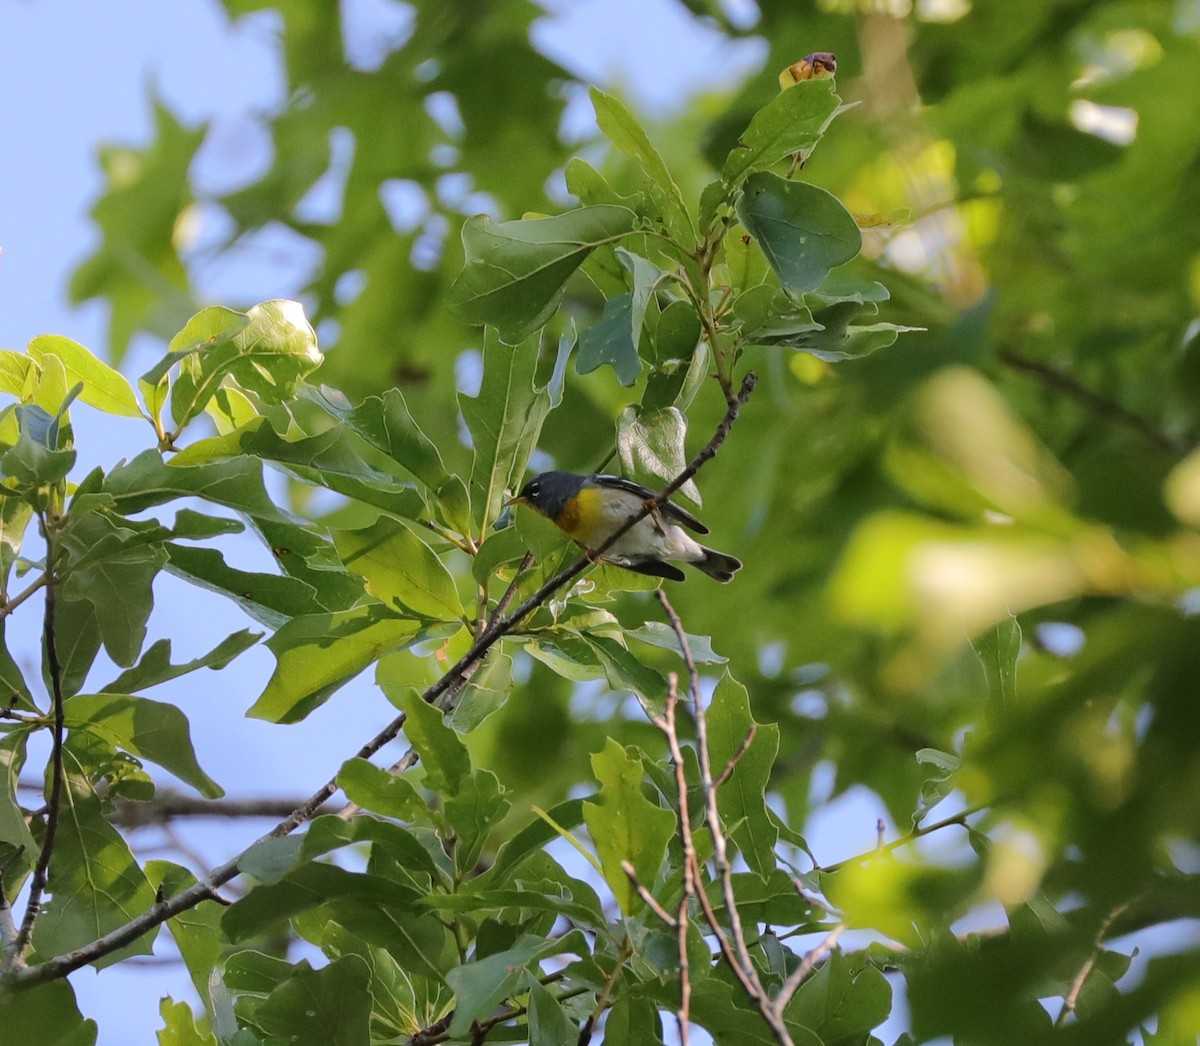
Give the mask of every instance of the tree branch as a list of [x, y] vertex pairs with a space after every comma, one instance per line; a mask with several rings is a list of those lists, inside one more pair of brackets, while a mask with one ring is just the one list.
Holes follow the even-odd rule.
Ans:
[[1103, 946], [1113, 922], [1129, 907], [1130, 902], [1126, 901], [1120, 904], [1110, 911], [1101, 922], [1095, 935], [1089, 954], [1076, 975], [1068, 992], [1064, 997], [1064, 1004], [1055, 1022], [1055, 1027], [1063, 1027], [1071, 1015], [1075, 1011], [1079, 997], [1086, 981], [1103, 951]]
[[1171, 436], [1156, 428], [1150, 421], [1116, 401], [1103, 396], [1083, 385], [1072, 375], [1043, 362], [1025, 356], [1009, 348], [1000, 348], [996, 357], [1012, 369], [1031, 375], [1049, 388], [1068, 396], [1099, 417], [1122, 425], [1134, 431], [1149, 443], [1172, 454], [1179, 455], [1187, 453], [1191, 448], [1190, 441]]
[[44, 617], [44, 642], [48, 673], [50, 677], [53, 705], [51, 789], [47, 807], [44, 838], [33, 872], [24, 916], [11, 950], [10, 963], [19, 967], [29, 946], [35, 924], [42, 907], [42, 899], [49, 880], [49, 868], [56, 841], [64, 781], [63, 745], [65, 734], [65, 700], [62, 692], [61, 671], [56, 642], [56, 592], [57, 580], [54, 575], [56, 550], [52, 531], [44, 515], [39, 516], [47, 547], [46, 554]]
[[[726, 440], [743, 407], [757, 385], [757, 376], [749, 371], [710, 440], [696, 454], [685, 469], [604, 542], [549, 579], [511, 613], [495, 617], [460, 660], [421, 695], [427, 703], [435, 703], [444, 693], [462, 684], [466, 673], [480, 664], [492, 647], [548, 598], [592, 565], [599, 556], [664, 502], [713, 458]], [[81, 947], [31, 966], [12, 970], [11, 977], [17, 985], [28, 986], [56, 979], [127, 945], [170, 918], [210, 898], [211, 892], [238, 875], [240, 854], [212, 871], [206, 879], [163, 901], [121, 927]], [[332, 778], [253, 845], [287, 835], [315, 815], [337, 790], [336, 778]], [[401, 713], [355, 753], [358, 758], [368, 759], [399, 735], [406, 718]]]
[[720, 820], [707, 733], [707, 722], [698, 675], [685, 630], [679, 617], [664, 592], [660, 589], [655, 592], [666, 613], [674, 630], [688, 669], [706, 818], [713, 844], [713, 855], [728, 919], [733, 953], [710, 904], [704, 904], [707, 892], [698, 890], [708, 920], [722, 946], [722, 952], [733, 971], [781, 1046], [792, 1046], [793, 1041], [783, 1019], [772, 1003], [759, 977], [750, 955], [734, 892], [732, 866], [727, 854], [727, 842]]
[[976, 805], [928, 826], [920, 826], [891, 842], [874, 848], [870, 851], [824, 866], [818, 866], [815, 870], [827, 874], [838, 871], [851, 864], [863, 862], [890, 852], [925, 836], [949, 826], [958, 825], [967, 827], [967, 818], [988, 808], [990, 802]]

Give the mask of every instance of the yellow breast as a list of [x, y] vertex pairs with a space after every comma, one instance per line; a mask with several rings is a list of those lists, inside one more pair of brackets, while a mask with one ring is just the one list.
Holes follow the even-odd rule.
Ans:
[[604, 494], [602, 490], [592, 487], [583, 487], [574, 498], [570, 500], [564, 509], [554, 521], [564, 531], [575, 540], [587, 544], [601, 522], [603, 517], [602, 505]]

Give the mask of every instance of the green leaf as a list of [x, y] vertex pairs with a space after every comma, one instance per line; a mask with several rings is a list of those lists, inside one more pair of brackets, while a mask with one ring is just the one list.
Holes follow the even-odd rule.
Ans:
[[33, 369], [31, 360], [26, 354], [7, 349], [0, 349], [0, 391], [19, 398], [23, 396], [31, 369]]
[[583, 800], [571, 799], [556, 805], [547, 812], [547, 817], [533, 817], [527, 825], [513, 835], [500, 849], [492, 866], [474, 881], [479, 888], [496, 888], [508, 884], [521, 866], [522, 862], [532, 854], [540, 852], [545, 845], [559, 837], [559, 829], [567, 832], [583, 822]]
[[196, 1028], [195, 1018], [189, 1005], [183, 1002], [176, 1003], [168, 997], [163, 997], [160, 1001], [159, 1011], [165, 1026], [157, 1033], [158, 1046], [218, 1046], [217, 1038], [209, 1031], [202, 1032]]
[[493, 650], [486, 661], [474, 674], [460, 693], [447, 715], [455, 730], [463, 734], [470, 734], [505, 704], [512, 690], [512, 658], [506, 653]]
[[[88, 782], [72, 778], [64, 789], [54, 856], [54, 889], [48, 904], [35, 925], [33, 940], [38, 955], [42, 958], [71, 951], [119, 927], [147, 911], [154, 903], [154, 890], [119, 832], [104, 817], [100, 803]], [[107, 954], [93, 964], [99, 969], [132, 955], [151, 953], [156, 928], [120, 950]]]
[[891, 988], [883, 974], [863, 955], [849, 956], [835, 950], [812, 976], [802, 984], [785, 1010], [785, 1018], [815, 1032], [823, 1043], [857, 1041], [887, 1018], [891, 1009], [892, 995]]
[[348, 610], [362, 600], [362, 581], [343, 569], [332, 541], [312, 527], [293, 522], [281, 522], [258, 517], [250, 520], [282, 571], [287, 575], [303, 582], [315, 591], [318, 603], [327, 611]]
[[611, 366], [619, 382], [625, 386], [634, 385], [641, 368], [641, 361], [631, 336], [634, 320], [632, 292], [606, 300], [600, 320], [584, 330], [579, 342], [579, 349], [576, 359], [576, 371], [581, 374], [588, 374], [604, 365]]
[[263, 634], [244, 629], [228, 636], [208, 653], [185, 663], [171, 664], [171, 639], [163, 639], [152, 644], [144, 653], [138, 664], [101, 688], [101, 692], [130, 694], [161, 684], [203, 668], [219, 669], [224, 667], [240, 654], [257, 643]]
[[[728, 779], [718, 791], [718, 807], [723, 820], [750, 867], [761, 875], [766, 875], [776, 868], [774, 849], [779, 834], [766, 806], [765, 792], [779, 747], [779, 728], [777, 724], [759, 725], [753, 741], [738, 759]], [[746, 739], [754, 725], [747, 691], [726, 672], [718, 682], [708, 713], [710, 752], [714, 776], [720, 775]]]
[[459, 406], [472, 439], [475, 454], [471, 475], [471, 500], [479, 516], [480, 532], [485, 533], [488, 525], [497, 517], [506, 492], [516, 493], [549, 408], [549, 397], [545, 389], [535, 388], [534, 379], [538, 353], [532, 343], [510, 347], [489, 338], [484, 351], [483, 376], [478, 396], [473, 398], [459, 395]]
[[[835, 362], [863, 357], [895, 343], [900, 333], [918, 331], [924, 329], [887, 323], [857, 324], [851, 322], [863, 315], [874, 315], [875, 305], [868, 303], [867, 309], [852, 301], [836, 303], [812, 313], [810, 324], [800, 319], [789, 332], [779, 323], [773, 329], [765, 328], [752, 334], [752, 340], [757, 343], [782, 346], [805, 352], [827, 362]], [[809, 315], [806, 310], [801, 310], [800, 316]]]
[[531, 971], [526, 971], [525, 986], [529, 996], [528, 1020], [530, 1041], [538, 1046], [576, 1046], [580, 1032], [574, 1021], [564, 1010], [557, 998], [549, 991]]
[[283, 625], [266, 643], [278, 660], [276, 668], [263, 693], [248, 711], [246, 715], [278, 723], [298, 722], [326, 701], [338, 689], [384, 654], [412, 641], [417, 631], [417, 623], [383, 615], [378, 607], [363, 607], [347, 611], [298, 617]]
[[508, 526], [489, 535], [479, 549], [471, 564], [472, 576], [480, 584], [485, 584], [494, 571], [500, 566], [521, 560], [525, 556], [526, 546], [516, 526]]
[[365, 759], [355, 758], [343, 763], [337, 778], [338, 784], [351, 802], [369, 811], [401, 820], [413, 821], [425, 816], [427, 804], [408, 777], [401, 777], [374, 766]]
[[817, 289], [831, 268], [851, 260], [861, 250], [861, 234], [853, 218], [837, 198], [825, 190], [804, 182], [791, 181], [761, 171], [747, 178], [744, 191], [737, 204], [738, 218], [754, 238], [786, 290], [793, 294]]
[[[674, 651], [682, 656], [683, 652], [673, 627], [662, 622], [648, 621], [637, 629], [625, 631], [626, 637], [637, 640], [651, 646]], [[713, 651], [711, 637], [687, 634], [688, 645], [695, 664], [722, 664], [729, 660]]]
[[988, 628], [971, 640], [972, 647], [981, 664], [987, 688], [990, 715], [1000, 716], [1013, 709], [1016, 698], [1016, 667], [1022, 644], [1022, 629], [1016, 617], [1010, 614], [1007, 618]]
[[143, 535], [123, 525], [127, 522], [99, 513], [89, 513], [73, 522], [67, 539], [78, 557], [71, 565], [63, 591], [65, 598], [90, 601], [95, 608], [101, 637], [107, 653], [118, 666], [132, 667], [142, 647], [153, 602], [152, 582], [167, 561], [167, 553], [161, 545], [142, 540]]
[[77, 342], [65, 337], [43, 334], [30, 340], [27, 350], [30, 358], [39, 361], [48, 355], [54, 355], [61, 361], [71, 384], [82, 382], [83, 389], [79, 396], [82, 402], [113, 415], [142, 418], [143, 414], [131, 385], [123, 375], [99, 359]]
[[[211, 322], [220, 332], [186, 352], [180, 360], [180, 372], [171, 389], [171, 412], [177, 428], [181, 428], [203, 411], [225, 379], [231, 377], [241, 386], [272, 404], [284, 403], [295, 397], [299, 382], [322, 362], [314, 331], [304, 315], [303, 306], [294, 301], [272, 300], [252, 307], [246, 314], [248, 323], [235, 333], [236, 321], [225, 315], [212, 316]], [[143, 377], [150, 384], [154, 383], [156, 370]]]
[[0, 619], [0, 707], [9, 707], [26, 710], [33, 710], [33, 704], [29, 689], [19, 666], [8, 649], [7, 642], [7, 619]]
[[623, 913], [629, 914], [643, 905], [620, 864], [625, 861], [632, 864], [640, 882], [652, 890], [665, 860], [667, 846], [675, 831], [677, 819], [673, 811], [657, 806], [645, 797], [642, 790], [644, 774], [641, 760], [610, 737], [602, 751], [591, 756], [593, 771], [601, 787], [594, 800], [584, 803], [583, 815], [600, 860], [606, 882], [616, 898]]
[[[606, 1018], [605, 1027], [605, 1038], [631, 1046], [663, 1046], [662, 1023], [657, 1009], [650, 1000], [627, 993], [617, 1000]], [[764, 1043], [777, 1041], [772, 1039], [765, 1039]]]
[[406, 717], [405, 734], [419, 756], [425, 770], [427, 785], [441, 796], [455, 796], [463, 782], [471, 773], [471, 761], [465, 746], [454, 730], [447, 725], [442, 712], [421, 699], [420, 695], [410, 692], [401, 702]]
[[423, 895], [415, 889], [379, 875], [352, 872], [331, 864], [313, 861], [302, 864], [276, 883], [258, 886], [224, 912], [221, 922], [228, 939], [237, 943], [274, 929], [282, 922], [303, 911], [338, 900], [361, 904], [366, 912], [377, 911], [379, 906], [409, 907]]
[[320, 970], [312, 970], [305, 962], [255, 1010], [255, 1019], [262, 1029], [277, 1040], [297, 1046], [359, 1046], [370, 1041], [369, 1029], [372, 1004], [369, 989], [369, 971], [366, 963], [357, 956], [343, 956]]
[[[688, 465], [685, 444], [687, 423], [683, 413], [673, 406], [639, 414], [635, 407], [627, 407], [622, 413], [617, 426], [617, 448], [626, 473], [637, 476], [652, 476], [667, 482], [672, 480]], [[680, 493], [697, 505], [701, 505], [701, 495], [694, 482], [690, 480], [680, 488]]]
[[455, 992], [455, 1008], [449, 1031], [451, 1038], [466, 1036], [473, 1022], [491, 1012], [500, 1001], [516, 993], [525, 980], [526, 971], [537, 960], [566, 951], [579, 950], [579, 954], [587, 954], [587, 946], [581, 934], [575, 933], [560, 938], [547, 940], [541, 937], [527, 934], [519, 938], [512, 947], [450, 970], [446, 979]]
[[453, 858], [460, 875], [467, 876], [475, 868], [491, 830], [498, 824], [512, 806], [504, 796], [505, 791], [494, 774], [490, 770], [476, 769], [459, 783], [455, 792], [444, 801], [445, 816], [454, 833], [455, 843]]
[[20, 553], [25, 534], [33, 515], [33, 507], [24, 499], [0, 493], [0, 592], [7, 598], [8, 584], [12, 567]]
[[171, 459], [171, 468], [184, 468], [223, 459], [256, 458], [276, 463], [302, 481], [325, 487], [397, 515], [415, 518], [425, 515], [425, 502], [416, 489], [372, 467], [364, 461], [358, 439], [348, 427], [340, 424], [312, 437], [290, 440], [279, 437], [266, 418], [259, 416], [241, 428], [227, 434], [197, 441]]
[[382, 516], [374, 525], [362, 530], [334, 532], [334, 544], [346, 568], [364, 579], [368, 592], [382, 603], [400, 612], [440, 621], [462, 620], [464, 613], [453, 578], [431, 547], [400, 523]]
[[[223, 945], [220, 929], [221, 906], [214, 900], [205, 900], [168, 920], [167, 925], [186, 966], [193, 985], [201, 998], [207, 994], [209, 982], [220, 959]], [[147, 861], [146, 873], [151, 885], [162, 891], [164, 897], [170, 898], [192, 887], [196, 882], [195, 876], [185, 868], [167, 861]]]
[[233, 599], [252, 619], [269, 628], [278, 629], [293, 618], [322, 613], [329, 609], [320, 602], [312, 586], [293, 577], [271, 574], [241, 571], [228, 565], [221, 552], [210, 548], [196, 548], [169, 543], [165, 546], [168, 556], [165, 570], [192, 583]]
[[386, 454], [431, 490], [437, 490], [447, 476], [439, 450], [417, 425], [400, 390], [391, 388], [381, 396], [367, 397], [358, 407], [348, 410], [328, 398], [322, 400], [324, 405], [370, 445]]
[[808, 153], [817, 143], [833, 118], [850, 106], [841, 106], [831, 80], [801, 82], [775, 96], [769, 103], [756, 113], [724, 165], [724, 178], [731, 182], [749, 172], [765, 168], [782, 159], [798, 152]]
[[643, 664], [615, 639], [583, 632], [582, 637], [597, 655], [609, 686], [616, 691], [632, 691], [652, 714], [658, 714], [665, 705], [668, 691], [666, 679], [658, 672]]
[[632, 210], [616, 205], [583, 207], [552, 217], [497, 223], [482, 215], [469, 219], [462, 230], [466, 265], [450, 290], [450, 308], [467, 323], [496, 325], [503, 340], [513, 344], [544, 325], [557, 308], [565, 281], [596, 246], [618, 240], [634, 229], [638, 219]]
[[679, 188], [662, 158], [631, 111], [616, 98], [592, 86], [589, 91], [600, 130], [617, 148], [638, 162], [667, 199], [676, 219], [672, 224], [678, 233], [694, 232], [690, 216]]
[[[18, 779], [26, 758], [26, 742], [32, 728], [18, 728], [0, 738], [0, 862], [7, 860], [15, 850], [25, 847], [21, 860], [25, 866], [32, 866], [38, 849], [18, 799]], [[10, 883], [16, 881], [15, 868], [7, 873]]]
[[97, 1023], [90, 1019], [84, 1019], [78, 1008], [72, 987], [66, 979], [59, 979], [18, 991], [10, 990], [0, 992], [0, 1028], [3, 1028], [6, 1040], [26, 1046], [94, 1046], [98, 1033]]
[[103, 492], [114, 497], [116, 510], [126, 516], [186, 496], [195, 496], [263, 519], [289, 523], [295, 521], [274, 504], [263, 486], [261, 462], [252, 458], [237, 458], [219, 463], [185, 467], [165, 464], [158, 451], [147, 450], [128, 462], [113, 469], [104, 477]]
[[19, 436], [17, 442], [0, 457], [0, 473], [29, 487], [43, 487], [59, 483], [66, 477], [76, 460], [76, 452], [72, 449], [58, 449], [58, 420], [38, 405], [18, 405], [13, 409], [17, 419]]
[[224, 790], [199, 767], [192, 746], [187, 718], [175, 705], [153, 701], [145, 698], [113, 693], [75, 695], [66, 705], [66, 720], [69, 728], [90, 730], [117, 748], [156, 763], [196, 789], [207, 798], [218, 798], [224, 794]]
[[[57, 649], [63, 694], [69, 697], [82, 687], [101, 646], [101, 636], [97, 613], [93, 604], [85, 599], [71, 599], [64, 593], [56, 602], [56, 625]], [[42, 665], [42, 676], [47, 692], [53, 692], [46, 656], [43, 648]]]

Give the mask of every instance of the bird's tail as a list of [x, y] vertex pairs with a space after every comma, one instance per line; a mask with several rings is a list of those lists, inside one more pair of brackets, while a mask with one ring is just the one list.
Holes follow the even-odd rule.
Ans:
[[741, 561], [734, 557], [700, 545], [704, 557], [694, 561], [693, 565], [712, 578], [719, 582], [724, 583], [731, 581], [734, 575], [743, 565]]

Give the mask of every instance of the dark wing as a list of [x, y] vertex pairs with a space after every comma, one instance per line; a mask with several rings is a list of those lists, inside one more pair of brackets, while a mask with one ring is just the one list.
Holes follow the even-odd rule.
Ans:
[[[621, 490], [648, 501], [654, 499], [658, 492], [626, 478], [605, 474], [599, 474], [592, 477], [598, 485]], [[669, 500], [659, 507], [663, 515], [701, 535], [708, 534], [710, 530], [694, 516]]]
[[643, 559], [637, 560], [623, 557], [619, 558], [603, 556], [602, 559], [629, 571], [652, 577], [658, 577], [675, 581], [686, 581], [686, 576], [683, 571], [669, 563], [655, 559]]

